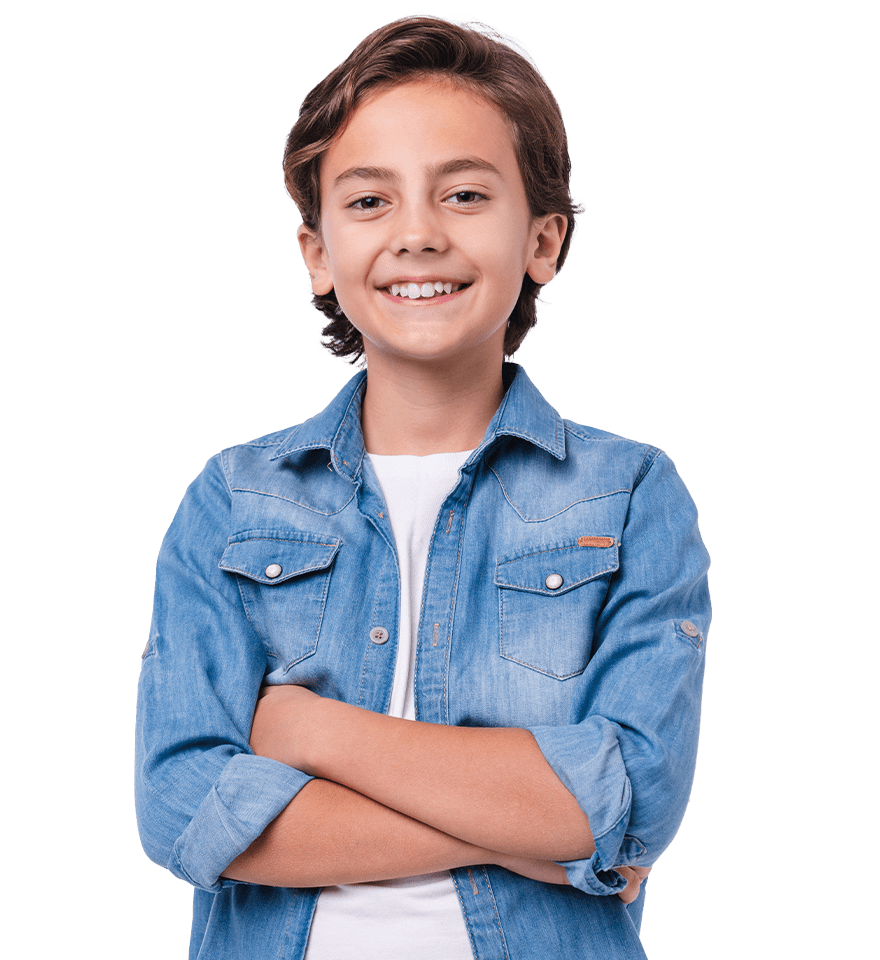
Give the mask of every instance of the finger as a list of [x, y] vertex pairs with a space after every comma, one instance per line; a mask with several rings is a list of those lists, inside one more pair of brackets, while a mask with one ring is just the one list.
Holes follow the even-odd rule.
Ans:
[[641, 882], [642, 877], [638, 873], [636, 868], [626, 866], [616, 867], [617, 872], [627, 880], [627, 885], [623, 890], [618, 892], [618, 895], [623, 902], [628, 904], [636, 900], [639, 895]]

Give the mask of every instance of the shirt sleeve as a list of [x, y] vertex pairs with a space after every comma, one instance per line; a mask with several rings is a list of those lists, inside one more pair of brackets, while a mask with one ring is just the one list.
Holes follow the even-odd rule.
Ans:
[[621, 542], [619, 568], [612, 577], [606, 601], [595, 625], [594, 652], [583, 678], [587, 693], [579, 721], [568, 726], [531, 728], [546, 759], [589, 818], [596, 848], [592, 858], [564, 863], [570, 884], [590, 894], [607, 895], [618, 893], [626, 884], [614, 867], [626, 864], [652, 865], [672, 840], [683, 817], [692, 784], [697, 748], [705, 642], [711, 614], [707, 583], [708, 555], [698, 532], [696, 508], [669, 458], [658, 452], [633, 491]]
[[247, 619], [235, 576], [218, 568], [230, 531], [231, 498], [219, 458], [214, 458], [188, 490], [162, 546], [158, 563], [153, 622], [142, 665], [138, 695], [136, 746], [136, 805], [142, 845], [150, 858], [200, 889], [215, 891], [232, 881], [219, 879], [221, 872], [254, 841], [311, 777], [281, 763], [254, 755], [249, 746], [250, 727], [266, 664], [266, 649]]

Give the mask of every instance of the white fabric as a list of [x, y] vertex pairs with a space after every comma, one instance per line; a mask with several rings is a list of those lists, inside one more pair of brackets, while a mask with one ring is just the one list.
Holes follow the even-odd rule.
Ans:
[[[330, 887], [321, 891], [309, 936], [305, 960], [335, 960], [355, 956], [361, 960], [473, 960], [473, 954], [454, 884], [447, 870], [436, 874], [371, 883]], [[369, 455], [383, 493], [397, 549], [401, 581], [401, 603], [397, 661], [388, 714], [394, 716], [415, 719], [413, 671], [422, 592], [429, 546], [440, 507], [458, 481], [458, 471], [471, 451], [415, 457]]]

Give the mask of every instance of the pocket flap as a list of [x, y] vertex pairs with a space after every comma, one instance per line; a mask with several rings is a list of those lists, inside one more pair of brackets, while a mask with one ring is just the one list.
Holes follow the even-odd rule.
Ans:
[[500, 587], [557, 597], [588, 581], [618, 568], [618, 546], [614, 537], [580, 537], [578, 541], [565, 545], [534, 551], [527, 554], [498, 562], [496, 566], [495, 584]]
[[250, 530], [235, 535], [229, 539], [229, 543], [219, 563], [220, 568], [228, 572], [240, 574], [263, 584], [274, 585], [304, 574], [327, 568], [331, 563], [341, 543], [339, 538], [329, 537], [293, 530]]

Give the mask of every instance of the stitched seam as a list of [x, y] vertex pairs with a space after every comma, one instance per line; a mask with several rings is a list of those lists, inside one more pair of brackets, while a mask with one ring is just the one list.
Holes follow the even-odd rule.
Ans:
[[251, 624], [256, 630], [256, 626], [250, 614], [250, 610], [244, 592], [242, 584], [241, 577], [237, 575], [236, 581], [246, 616], [246, 617]]
[[[512, 436], [527, 440], [533, 443], [552, 455], [559, 460], [560, 458], [558, 454], [547, 442], [545, 438], [536, 436], [523, 430], [505, 430], [501, 429], [495, 436]], [[555, 439], [558, 447], [558, 426]]]
[[461, 560], [463, 549], [463, 541], [470, 496], [462, 505], [462, 513], [460, 521], [460, 531], [452, 593], [452, 602], [450, 608], [449, 622], [447, 627], [446, 658], [443, 682], [444, 711], [445, 723], [449, 725], [449, 672], [452, 644], [451, 640], [457, 597], [457, 590], [460, 578]]
[[[380, 574], [370, 621], [371, 629], [376, 626], [376, 615], [382, 590], [385, 574], [390, 554], [385, 557]], [[375, 646], [371, 641], [368, 644], [364, 659], [358, 698], [358, 705], [363, 704], [363, 696], [369, 660]]]
[[330, 511], [323, 511], [304, 503], [277, 494], [269, 493], [264, 491], [241, 487], [234, 487], [231, 492], [243, 492], [277, 499], [288, 502], [314, 513], [323, 516], [332, 516], [337, 514], [347, 507], [356, 494], [354, 490], [349, 498], [339, 509]]
[[626, 796], [624, 804], [625, 809], [613, 824], [605, 831], [599, 835], [594, 835], [594, 840], [601, 840], [613, 831], [631, 812], [632, 792], [631, 783], [628, 777], [626, 777]]
[[549, 671], [528, 663], [526, 661], [520, 660], [512, 656], [501, 653], [502, 657], [507, 660], [519, 664], [540, 674], [558, 680], [566, 680], [581, 674], [586, 670], [586, 665], [581, 669], [571, 673], [562, 675], [553, 673]]
[[339, 541], [332, 542], [313, 541], [305, 539], [265, 536], [267, 537], [249, 537], [245, 539], [232, 541], [229, 545], [241, 543], [258, 542], [265, 541], [272, 542], [291, 543], [306, 544], [311, 546], [330, 547], [338, 547]]
[[656, 447], [652, 447], [647, 452], [633, 484], [633, 490], [639, 485], [650, 470], [663, 451]]
[[[351, 397], [346, 407], [345, 413], [334, 436], [333, 440], [330, 447], [332, 458], [336, 460], [336, 451], [335, 446], [336, 442], [343, 430], [351, 414], [352, 408], [356, 404], [361, 405], [364, 381], [365, 380], [361, 380]], [[366, 453], [365, 449], [361, 448], [358, 461], [354, 469], [349, 475], [352, 479], [357, 475], [360, 470], [363, 459]]]
[[595, 429], [581, 424], [577, 424], [571, 421], [565, 421], [565, 426], [566, 432], [585, 442], [596, 442], [600, 443], [611, 442], [625, 443], [632, 446], [650, 449], [651, 445], [615, 434], [610, 434], [606, 436], [599, 436], [593, 435], [583, 432], [585, 430]]
[[[416, 637], [416, 656], [414, 664], [414, 675], [417, 675], [419, 663], [421, 659], [421, 635], [424, 624], [425, 608], [427, 600], [427, 586], [438, 532], [442, 515], [442, 506], [438, 513], [429, 543], [429, 548], [426, 561], [421, 594], [421, 599]], [[445, 531], [448, 535], [449, 526]], [[452, 520], [450, 514], [450, 526]]]
[[[562, 543], [558, 546], [551, 546], [525, 554], [518, 554], [498, 561], [497, 565], [505, 565], [519, 560], [552, 552], [556, 552], [562, 550], [575, 550], [577, 548], [569, 543]], [[606, 547], [600, 549], [609, 549], [616, 543], [616, 539], [612, 537], [607, 537], [615, 542]], [[584, 548], [577, 547], [578, 551]]]
[[291, 579], [302, 574], [328, 568], [330, 565], [330, 561], [323, 563], [318, 563], [311, 566], [299, 568], [298, 570], [283, 577], [260, 579], [258, 575], [241, 568], [228, 566], [221, 567], [224, 571], [243, 575], [251, 579], [266, 585], [275, 585], [286, 582]]
[[491, 900], [496, 920], [496, 924], [501, 941], [502, 948], [504, 953], [504, 957], [509, 960], [509, 955], [504, 934], [503, 928], [488, 873], [485, 867], [480, 867], [485, 878], [487, 890]]
[[320, 600], [320, 611], [317, 618], [318, 622], [312, 645], [308, 651], [290, 662], [285, 667], [284, 672], [286, 673], [295, 665], [315, 653], [317, 646], [321, 627], [326, 606], [326, 601], [332, 569], [328, 569], [327, 573], [324, 577], [324, 588], [322, 596]]
[[313, 541], [295, 538], [275, 537], [249, 537], [246, 539], [233, 541], [233, 543], [243, 543], [267, 541], [270, 542], [295, 543], [307, 544], [311, 546], [334, 547], [339, 546], [338, 542], [329, 542]]
[[494, 580], [494, 585], [503, 590], [512, 590], [518, 592], [524, 592], [549, 598], [565, 596], [571, 591], [604, 575], [614, 572], [619, 569], [619, 564], [591, 574], [587, 577], [564, 584], [565, 589], [560, 588], [553, 590], [546, 588], [525, 585], [521, 583], [511, 583]]
[[[460, 876], [454, 876], [456, 893], [459, 901], [471, 946], [472, 952], [476, 958], [477, 955], [477, 949], [473, 933], [471, 924], [460, 889]], [[457, 870], [453, 873], [458, 874]]]
[[[294, 447], [289, 448], [284, 452], [284, 456], [303, 451], [308, 450], [326, 449], [330, 450], [332, 447], [332, 438], [320, 438], [310, 442], [302, 443]], [[267, 445], [282, 445], [283, 442], [273, 441], [275, 442], [267, 442]]]
[[277, 955], [278, 960], [281, 960], [285, 952], [285, 948], [288, 940], [291, 919], [296, 901], [296, 894], [295, 889], [291, 891], [291, 902], [278, 954]]
[[506, 660], [517, 663], [540, 674], [559, 680], [565, 680], [580, 675], [585, 671], [587, 664], [580, 669], [564, 675], [557, 674], [524, 661], [504, 652], [504, 628], [503, 605], [504, 591], [499, 589], [499, 655]]
[[233, 487], [232, 489], [231, 479], [230, 479], [227, 460], [228, 460], [228, 450], [221, 451], [220, 460], [221, 470], [228, 489], [230, 494], [230, 501]]
[[496, 478], [503, 491], [505, 498], [516, 513], [525, 522], [544, 522], [555, 518], [578, 504], [620, 494], [632, 494], [632, 489], [624, 488], [580, 499], [569, 504], [553, 514], [546, 517], [532, 518], [525, 516], [513, 502], [507, 491], [503, 481], [495, 469], [489, 464], [489, 468]]

